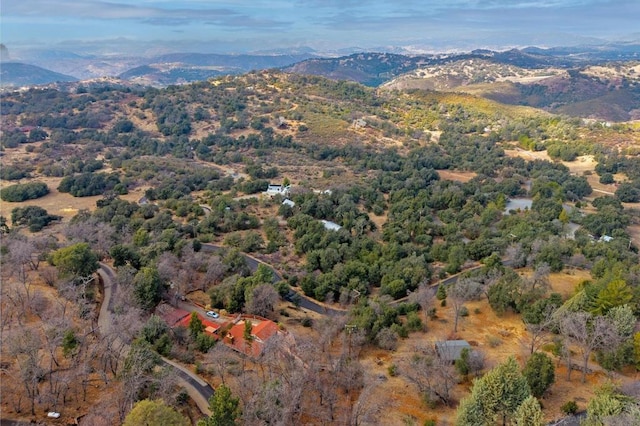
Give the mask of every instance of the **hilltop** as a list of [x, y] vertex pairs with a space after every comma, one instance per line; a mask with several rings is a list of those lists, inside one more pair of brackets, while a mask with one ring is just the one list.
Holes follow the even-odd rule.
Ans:
[[11, 62], [2, 62], [0, 73], [0, 82], [3, 87], [20, 87], [47, 84], [53, 82], [66, 82], [77, 81], [77, 78], [48, 70], [37, 66], [27, 64]]

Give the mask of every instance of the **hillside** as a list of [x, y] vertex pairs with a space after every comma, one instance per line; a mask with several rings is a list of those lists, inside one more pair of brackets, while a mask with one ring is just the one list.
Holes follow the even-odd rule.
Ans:
[[458, 91], [462, 91], [486, 97], [504, 103], [519, 105], [526, 105], [557, 113], [573, 116], [613, 121], [626, 121], [638, 119], [640, 104], [640, 66], [636, 61], [606, 64], [567, 69], [555, 68], [530, 69], [494, 61], [494, 58], [462, 60], [445, 65], [419, 68], [382, 85], [384, 89], [405, 90], [412, 89]]
[[68, 82], [78, 80], [74, 77], [58, 73], [47, 69], [32, 65], [22, 63], [10, 62], [2, 62], [0, 69], [0, 86], [5, 87], [15, 87], [39, 85], [57, 82]]
[[[453, 424], [474, 386], [495, 367], [509, 361], [523, 399], [535, 385], [545, 422], [565, 416], [561, 407], [572, 400], [582, 413], [615, 370], [617, 398], [632, 414], [637, 407], [631, 390], [640, 356], [634, 349], [639, 300], [640, 194], [640, 129], [634, 122], [611, 125], [558, 115], [528, 106], [506, 104], [461, 91], [387, 90], [323, 77], [266, 70], [157, 89], [110, 77], [0, 94], [2, 165], [0, 179], [3, 284], [0, 386], [2, 418], [46, 423], [48, 411], [57, 410], [65, 423], [120, 425], [140, 399], [161, 401], [193, 424], [206, 415], [206, 397], [212, 388], [238, 406], [238, 422], [249, 424], [388, 424]], [[467, 87], [516, 83], [499, 79], [532, 77], [515, 65], [502, 65]], [[481, 78], [474, 67], [489, 69], [490, 61], [468, 58], [447, 64], [445, 77]], [[466, 340], [468, 352], [455, 364], [435, 344], [450, 340]], [[589, 348], [578, 332], [581, 325], [603, 343]], [[544, 384], [536, 367], [525, 367], [541, 357], [545, 367]], [[606, 67], [583, 70], [613, 80]], [[550, 65], [539, 71], [557, 70], [559, 76], [570, 72]]]

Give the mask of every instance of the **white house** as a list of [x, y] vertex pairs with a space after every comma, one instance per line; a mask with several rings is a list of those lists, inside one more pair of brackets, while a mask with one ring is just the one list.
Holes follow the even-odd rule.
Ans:
[[268, 194], [266, 195], [274, 196], [279, 194], [285, 197], [289, 195], [290, 187], [290, 185], [285, 186], [281, 185], [277, 185], [269, 184], [266, 193]]
[[295, 206], [295, 202], [289, 199], [285, 199], [282, 203], [284, 205], [286, 205], [292, 208]]

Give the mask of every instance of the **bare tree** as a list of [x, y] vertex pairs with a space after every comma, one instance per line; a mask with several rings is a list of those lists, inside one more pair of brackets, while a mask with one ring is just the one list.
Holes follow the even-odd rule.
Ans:
[[38, 257], [35, 251], [35, 246], [29, 241], [18, 236], [14, 236], [8, 239], [7, 244], [8, 251], [7, 258], [4, 269], [21, 284], [21, 289], [15, 288], [15, 300], [19, 302], [23, 309], [27, 310], [32, 295], [31, 286], [32, 281], [29, 272], [36, 269], [38, 264], [33, 261]]
[[512, 266], [516, 268], [526, 266], [527, 262], [527, 255], [523, 248], [521, 243], [512, 243], [507, 247], [506, 252], [506, 258], [512, 262]]
[[396, 350], [398, 344], [399, 336], [397, 332], [388, 327], [386, 327], [379, 331], [376, 336], [376, 340], [380, 348], [391, 351]]
[[252, 289], [249, 299], [246, 304], [246, 309], [249, 313], [266, 317], [272, 314], [276, 304], [280, 298], [279, 295], [272, 284], [261, 284]]
[[385, 401], [380, 404], [376, 403], [372, 397], [377, 387], [375, 381], [370, 378], [369, 379], [365, 379], [363, 388], [357, 399], [352, 406], [350, 420], [349, 424], [352, 426], [358, 426], [362, 424], [374, 424], [378, 423], [380, 413], [389, 402]]
[[442, 359], [438, 356], [434, 345], [417, 346], [410, 357], [402, 359], [399, 364], [401, 373], [410, 381], [416, 385], [418, 389], [428, 400], [433, 401], [439, 400], [447, 406], [450, 406], [452, 399], [451, 393], [458, 380], [458, 377], [453, 366], [449, 360]]
[[206, 271], [204, 276], [201, 282], [201, 290], [205, 291], [212, 285], [217, 283], [221, 280], [228, 268], [223, 262], [219, 256], [211, 256], [208, 261], [206, 265]]
[[469, 277], [460, 277], [455, 283], [448, 286], [447, 289], [447, 298], [450, 299], [454, 314], [454, 331], [456, 333], [461, 312], [465, 302], [478, 299], [482, 293], [482, 287], [481, 283], [474, 279]]
[[14, 359], [19, 371], [18, 375], [19, 379], [23, 386], [26, 395], [30, 402], [30, 413], [35, 416], [35, 410], [36, 398], [40, 395], [39, 384], [45, 375], [45, 370], [42, 366], [42, 361], [43, 357], [40, 350], [42, 343], [40, 334], [33, 328], [21, 328], [15, 329], [6, 341], [8, 352]]
[[[611, 348], [618, 344], [620, 339], [617, 332], [615, 325], [609, 318], [602, 316], [595, 316], [587, 312], [579, 311], [581, 312], [567, 312], [560, 320], [560, 329], [562, 334], [566, 337], [571, 339], [579, 348], [582, 359], [582, 382], [585, 382], [588, 369], [588, 361], [593, 351], [606, 348]], [[571, 370], [571, 365], [568, 365], [569, 371]]]
[[268, 340], [258, 361], [260, 365], [260, 384], [245, 407], [244, 416], [246, 424], [296, 424], [300, 423], [301, 405], [301, 400], [306, 387], [308, 371], [300, 360], [292, 351], [292, 345], [293, 341], [284, 335], [277, 335]]
[[533, 276], [528, 281], [530, 285], [530, 291], [539, 290], [547, 290], [549, 287], [549, 276], [551, 269], [548, 263], [544, 262], [535, 267], [533, 272]]
[[429, 286], [426, 282], [420, 285], [418, 289], [410, 294], [409, 298], [409, 302], [418, 304], [423, 312], [424, 316], [424, 320], [425, 328], [427, 323], [428, 317], [428, 311], [431, 307], [437, 290], [436, 287]]
[[171, 283], [177, 280], [180, 269], [180, 262], [176, 255], [171, 252], [166, 251], [161, 254], [158, 258], [157, 265], [158, 274], [163, 281]]
[[20, 265], [34, 271], [38, 270], [40, 260], [35, 246], [31, 240], [20, 238], [16, 236], [8, 240], [9, 259], [13, 266]]
[[557, 322], [555, 315], [556, 307], [550, 305], [545, 308], [538, 322], [527, 321], [526, 317], [523, 317], [523, 321], [528, 332], [529, 333], [527, 338], [523, 339], [523, 341], [531, 355], [536, 352], [549, 341], [549, 334], [551, 329]]
[[[109, 257], [109, 250], [116, 242], [116, 235], [115, 228], [109, 224], [92, 217], [90, 215], [74, 221], [65, 228], [64, 233], [68, 240], [75, 242], [83, 242], [88, 243], [91, 247], [98, 255], [102, 259]], [[120, 233], [117, 235], [126, 235], [126, 233]]]
[[226, 377], [231, 366], [238, 363], [238, 355], [225, 344], [217, 344], [204, 355], [204, 364], [213, 369], [214, 374], [220, 377], [222, 384], [226, 384]]
[[48, 285], [53, 288], [57, 280], [58, 276], [58, 271], [56, 267], [48, 265], [50, 266], [45, 266], [39, 269], [39, 274], [40, 278]]

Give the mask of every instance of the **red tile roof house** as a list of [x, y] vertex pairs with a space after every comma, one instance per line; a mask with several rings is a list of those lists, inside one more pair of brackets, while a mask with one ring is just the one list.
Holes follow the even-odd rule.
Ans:
[[[241, 315], [234, 320], [233, 324], [224, 337], [223, 341], [233, 349], [254, 358], [259, 357], [263, 350], [268, 339], [277, 334], [282, 332], [276, 323], [265, 318], [248, 315]], [[250, 343], [244, 340], [245, 321], [250, 321], [252, 325], [251, 338]]]
[[[262, 317], [251, 315], [238, 315], [233, 321], [229, 321], [221, 325], [219, 323], [211, 321], [198, 313], [198, 317], [202, 322], [205, 328], [204, 331], [208, 333], [217, 340], [220, 339], [231, 348], [239, 352], [255, 358], [259, 357], [264, 349], [267, 341], [276, 334], [286, 333], [279, 328], [277, 324], [272, 321]], [[191, 318], [191, 312], [181, 309], [177, 309], [163, 303], [156, 309], [156, 313], [171, 327], [183, 327], [188, 328]], [[244, 338], [245, 321], [250, 321], [252, 325], [251, 338], [251, 342], [246, 342]]]
[[[180, 326], [188, 328], [191, 318], [191, 312], [185, 310], [174, 308], [167, 304], [163, 304], [156, 308], [156, 314], [160, 316], [171, 328], [180, 327]], [[205, 331], [212, 335], [217, 339], [219, 337], [216, 333], [221, 327], [220, 325], [199, 314], [197, 314], [199, 318], [202, 322], [205, 328]]]

